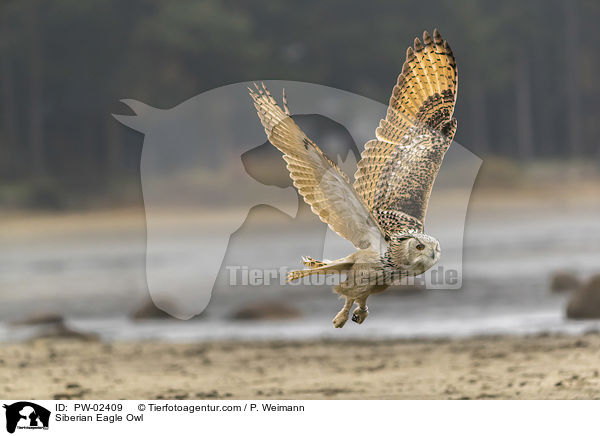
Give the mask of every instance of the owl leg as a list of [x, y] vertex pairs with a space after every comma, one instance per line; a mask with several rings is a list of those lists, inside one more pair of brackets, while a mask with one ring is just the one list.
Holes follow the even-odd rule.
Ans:
[[345, 297], [346, 301], [343, 307], [333, 320], [334, 328], [342, 328], [347, 321], [349, 317], [349, 313], [354, 303], [354, 299], [349, 297]]
[[352, 321], [357, 323], [362, 324], [367, 317], [369, 312], [366, 303], [368, 296], [363, 297], [356, 299], [358, 306], [353, 312]]

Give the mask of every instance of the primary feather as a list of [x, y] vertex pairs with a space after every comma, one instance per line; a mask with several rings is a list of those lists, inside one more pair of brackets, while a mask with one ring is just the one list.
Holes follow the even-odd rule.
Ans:
[[309, 139], [288, 114], [282, 110], [263, 84], [262, 88], [255, 85], [256, 90], [250, 89], [250, 94], [270, 142], [282, 152], [294, 185], [312, 210], [337, 233], [351, 242], [358, 248], [366, 248], [378, 244], [381, 238], [381, 232], [370, 212], [356, 192], [345, 173], [332, 161], [328, 158], [314, 142]]
[[453, 54], [447, 42], [442, 39], [440, 33], [435, 29], [433, 39], [426, 31], [423, 36], [424, 44], [417, 38], [413, 48], [408, 48], [404, 65], [392, 93], [385, 119], [381, 120], [376, 132], [376, 139], [367, 142], [356, 172], [354, 186], [386, 234], [387, 239], [395, 232], [406, 230], [423, 231], [425, 215], [431, 190], [445, 154], [452, 141], [456, 128], [456, 120], [452, 118], [457, 90], [457, 68]]

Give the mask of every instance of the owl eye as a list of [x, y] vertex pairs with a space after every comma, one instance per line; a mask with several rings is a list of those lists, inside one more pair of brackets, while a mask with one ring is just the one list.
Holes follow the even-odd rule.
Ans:
[[425, 244], [419, 243], [415, 248], [420, 251], [424, 250], [425, 246], [423, 245]]

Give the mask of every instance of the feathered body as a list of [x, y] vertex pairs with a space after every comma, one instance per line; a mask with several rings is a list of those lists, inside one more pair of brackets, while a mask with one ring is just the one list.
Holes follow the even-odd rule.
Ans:
[[457, 68], [451, 49], [436, 29], [433, 38], [425, 31], [422, 43], [417, 37], [413, 47], [408, 48], [403, 69], [393, 89], [385, 119], [381, 120], [374, 139], [366, 143], [352, 185], [347, 175], [310, 140], [291, 118], [284, 93], [284, 108], [280, 108], [264, 85], [249, 91], [270, 142], [282, 152], [294, 185], [315, 213], [337, 233], [354, 244], [358, 250], [347, 257], [330, 262], [304, 258], [304, 263], [309, 269], [289, 272], [287, 280], [294, 280], [313, 274], [346, 273], [347, 279], [333, 290], [346, 298], [346, 304], [333, 320], [334, 327], [342, 327], [348, 319], [350, 310], [356, 301], [358, 305], [353, 314], [352, 320], [361, 324], [369, 313], [365, 302], [370, 294], [384, 291], [394, 278], [423, 274], [440, 259], [440, 244], [435, 238], [424, 233], [424, 224], [430, 193], [444, 156], [453, 139], [457, 126], [456, 119], [452, 118], [457, 92]]

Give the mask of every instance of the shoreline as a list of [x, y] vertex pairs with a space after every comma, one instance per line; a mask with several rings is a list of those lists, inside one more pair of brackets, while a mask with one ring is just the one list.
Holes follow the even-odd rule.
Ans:
[[600, 399], [600, 377], [597, 364], [600, 360], [600, 333], [589, 333], [580, 335], [544, 334], [532, 336], [484, 336], [456, 339], [342, 340], [287, 341], [278, 340], [256, 341], [214, 341], [191, 343], [171, 343], [151, 341], [114, 342], [44, 339], [33, 340], [25, 343], [4, 343], [0, 349], [0, 395], [5, 398], [58, 399], [324, 399]]

